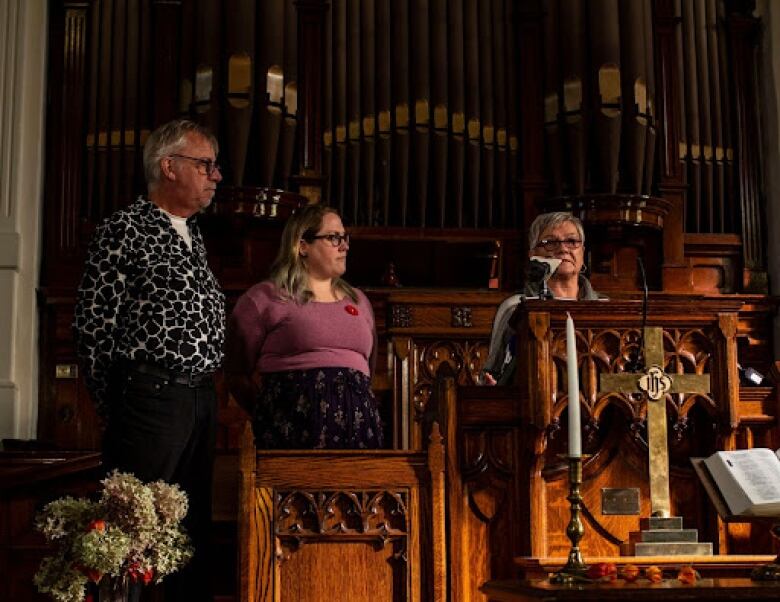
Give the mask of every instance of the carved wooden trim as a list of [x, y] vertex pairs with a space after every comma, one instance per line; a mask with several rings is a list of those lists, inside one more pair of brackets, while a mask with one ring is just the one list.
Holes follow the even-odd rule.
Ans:
[[515, 471], [513, 430], [503, 428], [484, 430], [464, 429], [461, 441], [462, 450], [461, 465], [462, 480], [468, 496], [469, 506], [474, 514], [483, 522], [489, 523], [499, 514], [507, 498], [507, 492]]
[[369, 540], [383, 546], [389, 541], [407, 536], [409, 532], [408, 523], [408, 492], [404, 490], [351, 490], [329, 491], [283, 490], [275, 492], [274, 513], [274, 533], [281, 541], [294, 547], [308, 541], [339, 540]]
[[410, 305], [391, 305], [391, 326], [395, 328], [409, 328], [413, 326], [414, 322], [414, 316], [413, 307]]
[[[590, 441], [599, 428], [599, 419], [609, 405], [615, 405], [634, 422], [634, 429], [638, 434], [644, 426], [646, 401], [631, 394], [615, 392], [600, 392], [599, 387], [599, 374], [623, 373], [629, 360], [635, 354], [639, 340], [639, 330], [634, 328], [584, 328], [577, 330], [581, 398], [586, 417], [586, 436]], [[712, 363], [718, 355], [716, 348], [716, 328], [681, 327], [664, 329], [665, 371], [677, 374], [713, 374], [718, 370]], [[553, 425], [568, 405], [565, 374], [566, 370], [566, 348], [565, 331], [561, 328], [553, 331], [550, 343], [551, 375], [553, 396], [545, 402], [551, 406], [551, 420], [549, 425]], [[714, 379], [711, 394], [667, 394], [668, 411], [674, 420], [673, 427], [677, 442], [681, 441], [686, 430], [688, 415], [695, 406], [700, 405], [711, 415], [717, 414], [716, 401], [722, 392]], [[544, 435], [549, 436], [552, 432], [547, 428]]]
[[451, 307], [451, 326], [457, 328], [472, 328], [473, 325], [472, 320], [472, 311], [470, 307], [460, 306], [460, 307]]

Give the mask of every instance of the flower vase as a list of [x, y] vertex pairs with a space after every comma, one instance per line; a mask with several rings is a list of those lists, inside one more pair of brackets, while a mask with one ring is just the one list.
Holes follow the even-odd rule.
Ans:
[[101, 581], [98, 593], [98, 598], [99, 602], [127, 602], [129, 599], [129, 584], [127, 579], [105, 578]]

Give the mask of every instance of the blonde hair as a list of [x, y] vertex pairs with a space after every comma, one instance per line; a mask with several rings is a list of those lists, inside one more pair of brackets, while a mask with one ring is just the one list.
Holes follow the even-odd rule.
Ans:
[[[280, 247], [276, 258], [271, 267], [269, 280], [273, 283], [281, 296], [300, 304], [305, 304], [313, 298], [313, 294], [308, 286], [309, 282], [307, 269], [299, 251], [299, 241], [304, 240], [311, 241], [311, 237], [315, 236], [322, 226], [325, 215], [334, 214], [338, 216], [338, 212], [333, 208], [320, 204], [311, 204], [297, 210], [288, 220], [282, 233]], [[332, 284], [334, 292], [340, 291], [354, 302], [358, 303], [358, 297], [354, 288], [341, 278], [335, 278]]]

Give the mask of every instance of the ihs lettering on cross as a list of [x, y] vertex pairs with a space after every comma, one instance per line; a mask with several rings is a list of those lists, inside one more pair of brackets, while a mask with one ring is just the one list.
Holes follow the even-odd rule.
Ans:
[[667, 374], [664, 370], [663, 328], [658, 327], [644, 327], [644, 355], [646, 368], [644, 373], [601, 374], [600, 379], [601, 393], [616, 392], [627, 394], [643, 393], [647, 404], [647, 421], [651, 509], [651, 516], [669, 517], [671, 513], [669, 487], [669, 464], [667, 434], [666, 395], [676, 393], [710, 393], [710, 375], [678, 374]]

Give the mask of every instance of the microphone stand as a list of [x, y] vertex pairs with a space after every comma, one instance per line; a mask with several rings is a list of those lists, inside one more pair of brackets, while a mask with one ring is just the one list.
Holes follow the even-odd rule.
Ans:
[[642, 281], [643, 291], [642, 322], [639, 334], [639, 341], [637, 349], [632, 355], [626, 367], [626, 372], [639, 372], [643, 370], [645, 361], [644, 354], [644, 332], [647, 321], [648, 299], [648, 289], [645, 270], [641, 257], [637, 255], [637, 262]]
[[[560, 263], [560, 260], [554, 260], [547, 258], [532, 257], [529, 264], [528, 271], [528, 282], [538, 282], [540, 286], [538, 297], [543, 300], [553, 299], [553, 295], [549, 289], [548, 285], [548, 281], [552, 276], [553, 273]], [[550, 261], [556, 261], [554, 268]]]
[[553, 296], [548, 286], [548, 281], [551, 275], [548, 270], [548, 274], [545, 275], [542, 280], [542, 287], [540, 291], [540, 299], [546, 300], [553, 299]]

